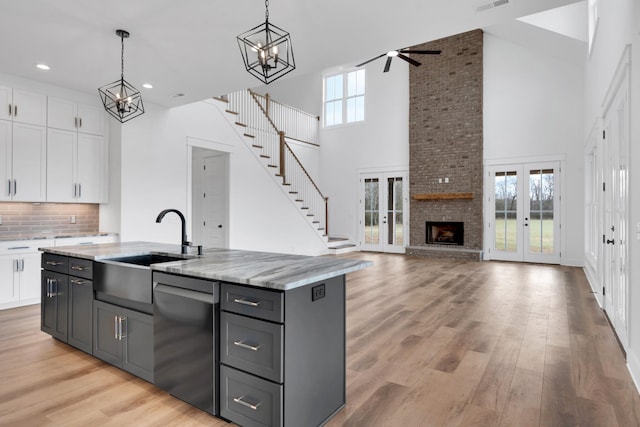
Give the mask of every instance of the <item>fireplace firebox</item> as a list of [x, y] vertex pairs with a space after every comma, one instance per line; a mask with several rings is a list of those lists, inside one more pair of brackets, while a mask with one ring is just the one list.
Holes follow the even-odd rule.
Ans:
[[443, 245], [451, 245], [464, 246], [464, 222], [436, 222], [426, 221], [426, 244]]

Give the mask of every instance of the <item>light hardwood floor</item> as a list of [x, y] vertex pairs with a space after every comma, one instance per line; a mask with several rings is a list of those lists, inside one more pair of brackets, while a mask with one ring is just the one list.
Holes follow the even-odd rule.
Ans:
[[[629, 427], [640, 426], [640, 401], [614, 337], [591, 293], [581, 268], [494, 262], [467, 262], [364, 253], [342, 255], [374, 261], [373, 267], [347, 276], [347, 406], [328, 422], [328, 426], [610, 426]], [[155, 387], [53, 339], [39, 331], [39, 306], [0, 311], [0, 425], [21, 426], [217, 426], [228, 425], [170, 396]]]

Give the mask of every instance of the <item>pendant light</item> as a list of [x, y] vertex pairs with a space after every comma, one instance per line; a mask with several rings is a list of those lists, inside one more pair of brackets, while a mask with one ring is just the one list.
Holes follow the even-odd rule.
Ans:
[[251, 74], [267, 85], [295, 69], [295, 62], [289, 33], [269, 22], [269, 0], [265, 0], [265, 22], [237, 36], [238, 43], [246, 69]]
[[124, 79], [124, 39], [130, 36], [129, 32], [119, 29], [116, 34], [121, 40], [121, 75], [119, 79], [98, 89], [105, 110], [112, 116], [123, 123], [144, 113], [144, 106], [142, 100], [141, 93], [133, 86]]

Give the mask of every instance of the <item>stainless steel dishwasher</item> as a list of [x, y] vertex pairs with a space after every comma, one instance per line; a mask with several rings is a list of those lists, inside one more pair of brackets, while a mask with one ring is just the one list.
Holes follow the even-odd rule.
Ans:
[[153, 272], [154, 384], [176, 397], [213, 415], [218, 414], [218, 362], [219, 358], [217, 346], [219, 330], [219, 282], [173, 275], [160, 272]]

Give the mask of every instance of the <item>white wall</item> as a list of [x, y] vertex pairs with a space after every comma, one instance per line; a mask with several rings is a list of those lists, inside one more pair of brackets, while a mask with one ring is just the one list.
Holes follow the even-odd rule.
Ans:
[[180, 242], [180, 225], [177, 215], [167, 215], [160, 225], [154, 221], [158, 213], [165, 208], [176, 208], [186, 214], [190, 209], [188, 205], [189, 195], [188, 150], [187, 141], [198, 141], [198, 147], [230, 152], [230, 203], [229, 246], [235, 249], [262, 250], [276, 252], [315, 255], [326, 252], [326, 246], [310, 226], [302, 213], [293, 206], [284, 192], [245, 144], [224, 116], [224, 104], [212, 100], [169, 109], [148, 105], [145, 114], [123, 125], [121, 131], [121, 241], [142, 240], [176, 244]]
[[584, 184], [584, 164], [583, 149], [584, 141], [583, 102], [584, 74], [582, 65], [556, 59], [485, 32], [484, 41], [484, 98], [483, 102], [484, 138], [484, 163], [502, 160], [506, 162], [514, 160], [522, 161], [554, 158], [566, 160], [563, 165], [561, 225], [562, 223], [562, 264], [583, 266], [584, 248], [583, 236]]
[[630, 99], [631, 113], [630, 131], [631, 135], [630, 145], [629, 202], [629, 223], [628, 257], [630, 268], [628, 279], [629, 296], [627, 308], [629, 317], [627, 359], [629, 368], [638, 386], [640, 379], [640, 290], [637, 285], [640, 277], [640, 265], [637, 261], [640, 253], [640, 242], [636, 236], [636, 224], [640, 223], [640, 195], [637, 190], [640, 186], [640, 128], [637, 120], [640, 103], [640, 68], [636, 65], [640, 64], [640, 2], [633, 0], [608, 1], [600, 0], [598, 6], [600, 16], [594, 45], [586, 67], [585, 98], [585, 123], [583, 129], [586, 140], [592, 127], [600, 120], [605, 112], [603, 103], [626, 45], [631, 44], [631, 95]]

